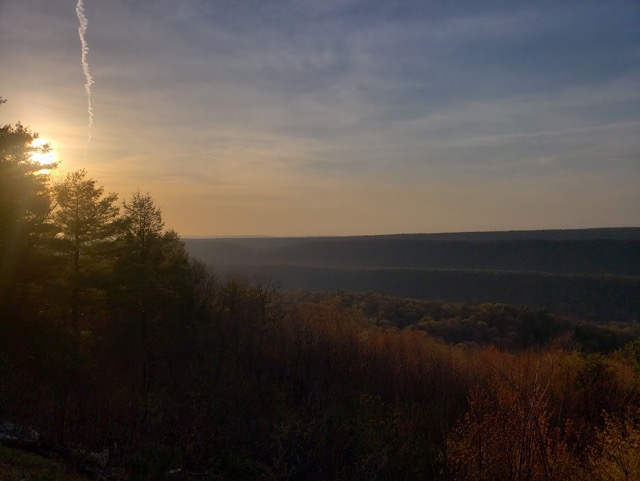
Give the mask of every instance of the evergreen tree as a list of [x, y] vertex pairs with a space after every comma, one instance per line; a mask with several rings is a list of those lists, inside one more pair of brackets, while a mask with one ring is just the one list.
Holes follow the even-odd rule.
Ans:
[[[0, 127], [0, 286], [5, 294], [10, 286], [34, 280], [34, 274], [38, 274], [34, 268], [36, 262], [34, 258], [42, 246], [42, 241], [50, 231], [49, 216], [51, 212], [51, 201], [48, 176], [45, 170], [56, 168], [55, 164], [46, 167], [31, 159], [34, 153], [49, 151], [49, 146], [34, 147], [33, 142], [39, 136], [18, 122], [15, 126], [5, 125]], [[5, 102], [0, 97], [0, 104]]]
[[172, 320], [185, 317], [189, 296], [188, 256], [180, 237], [172, 229], [165, 232], [161, 212], [149, 194], [142, 194], [138, 191], [134, 193], [130, 199], [123, 202], [122, 233], [119, 244], [118, 257], [113, 276], [118, 286], [111, 292], [113, 305], [134, 331], [139, 343], [136, 350], [142, 355], [142, 374], [145, 391], [149, 385], [153, 361], [157, 354], [157, 346], [164, 343], [158, 339], [162, 337], [167, 339], [174, 327]]
[[70, 256], [71, 317], [74, 330], [78, 333], [79, 306], [81, 289], [89, 287], [90, 273], [99, 272], [113, 256], [110, 247], [116, 238], [121, 225], [118, 220], [119, 208], [115, 203], [118, 194], [112, 193], [105, 195], [103, 187], [97, 187], [95, 179], [87, 178], [86, 170], [82, 169], [68, 174], [64, 181], [54, 186], [57, 210], [53, 216], [60, 233], [62, 250]]

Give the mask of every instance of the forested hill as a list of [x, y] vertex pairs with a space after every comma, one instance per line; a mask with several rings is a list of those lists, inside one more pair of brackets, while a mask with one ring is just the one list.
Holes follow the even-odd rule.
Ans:
[[487, 241], [508, 240], [601, 240], [605, 239], [612, 240], [640, 240], [640, 228], [636, 227], [621, 227], [617, 228], [560, 229], [532, 230], [489, 231], [475, 232], [438, 233], [420, 234], [400, 234], [381, 236], [379, 237], [408, 238], [432, 240], [483, 240]]
[[264, 238], [186, 239], [185, 244], [190, 253], [213, 267], [219, 272], [271, 278], [280, 282], [286, 290], [337, 290], [375, 292], [397, 296], [475, 303], [482, 302], [498, 302], [535, 307], [566, 315], [604, 321], [609, 320], [629, 321], [640, 318], [640, 228], [524, 231], [451, 234], [434, 234], [309, 238]]
[[640, 240], [617, 240], [611, 239], [583, 240], [447, 240], [399, 236], [394, 237], [338, 238], [272, 239], [217, 239], [186, 239], [186, 246], [192, 254], [213, 265], [246, 265], [287, 264], [303, 266], [321, 266], [363, 268], [423, 268], [527, 271], [557, 273], [604, 274], [633, 276], [640, 275]]

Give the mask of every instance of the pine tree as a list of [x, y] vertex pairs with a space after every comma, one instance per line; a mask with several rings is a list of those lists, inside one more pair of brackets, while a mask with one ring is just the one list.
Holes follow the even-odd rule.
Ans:
[[64, 181], [54, 187], [57, 209], [53, 218], [60, 232], [62, 251], [70, 256], [71, 319], [74, 331], [78, 334], [79, 307], [81, 291], [89, 286], [88, 274], [104, 267], [104, 263], [109, 261], [111, 252], [109, 248], [115, 240], [120, 228], [118, 220], [119, 208], [114, 204], [117, 199], [117, 193], [104, 194], [104, 188], [96, 186], [95, 179], [87, 178], [86, 170], [82, 169], [68, 174]]

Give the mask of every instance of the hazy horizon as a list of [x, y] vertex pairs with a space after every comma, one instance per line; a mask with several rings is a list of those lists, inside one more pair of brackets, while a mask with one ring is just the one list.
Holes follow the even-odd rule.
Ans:
[[185, 239], [276, 239], [281, 238], [285, 239], [328, 238], [386, 237], [403, 236], [430, 236], [476, 234], [510, 233], [560, 232], [571, 231], [587, 231], [640, 229], [640, 225], [636, 226], [621, 226], [599, 227], [571, 228], [531, 229], [511, 229], [479, 231], [472, 231], [422, 232], [394, 232], [371, 234], [325, 235], [297, 235], [287, 236], [251, 234], [243, 235], [199, 235], [195, 236], [191, 235], [180, 235]]
[[[150, 193], [161, 208], [167, 225], [185, 237], [297, 237], [588, 228], [640, 225], [640, 4], [631, 0], [542, 2], [462, 2], [355, 0], [210, 1], [83, 1], [86, 50], [83, 57], [79, 29], [82, 23], [73, 0], [0, 1], [0, 55], [3, 67], [0, 95], [9, 101], [0, 107], [0, 124], [21, 122], [51, 141], [62, 168], [55, 178], [83, 166], [108, 191], [119, 192], [121, 201], [137, 189]], [[93, 123], [87, 144], [89, 116], [85, 86], [89, 72]]]

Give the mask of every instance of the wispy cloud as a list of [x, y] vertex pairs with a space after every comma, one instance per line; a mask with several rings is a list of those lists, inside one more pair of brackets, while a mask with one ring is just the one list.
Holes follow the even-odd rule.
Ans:
[[[94, 81], [90, 71], [88, 60], [89, 47], [86, 38], [86, 31], [88, 27], [88, 21], [85, 12], [83, 0], [78, 0], [76, 7], [76, 12], [79, 23], [78, 31], [81, 45], [81, 63], [83, 72], [85, 79], [85, 85], [84, 85], [87, 98], [88, 124], [88, 135], [87, 144], [91, 139], [91, 134], [93, 123], [93, 110], [91, 100], [91, 87]], [[85, 158], [86, 156], [86, 149], [85, 151]]]
[[[624, 186], [640, 180], [638, 128], [639, 124], [640, 35], [637, 28], [638, 8], [633, 2], [563, 2], [539, 6], [533, 3], [352, 0], [219, 1], [118, 0], [90, 3], [91, 75], [97, 79], [91, 99], [101, 121], [94, 126], [91, 154], [86, 165], [113, 190], [140, 187], [157, 195], [166, 215], [173, 215], [186, 234], [236, 233], [315, 233], [313, 219], [328, 217], [322, 233], [331, 233], [331, 211], [336, 231], [359, 230], [348, 218], [361, 217], [369, 232], [401, 230], [422, 230], [421, 215], [432, 230], [463, 228], [464, 219], [479, 219], [475, 227], [512, 227], [521, 214], [544, 213], [552, 200], [559, 206], [551, 225], [588, 223], [587, 206], [595, 225], [634, 220], [639, 212], [627, 208], [639, 198]], [[11, 100], [0, 112], [60, 135], [60, 153], [69, 169], [80, 164], [83, 113], [73, 13], [62, 0], [26, 0], [0, 4], [0, 49], [5, 65], [0, 93]], [[196, 211], [225, 222], [187, 220]], [[588, 193], [608, 208], [595, 206]]]

